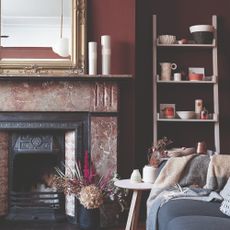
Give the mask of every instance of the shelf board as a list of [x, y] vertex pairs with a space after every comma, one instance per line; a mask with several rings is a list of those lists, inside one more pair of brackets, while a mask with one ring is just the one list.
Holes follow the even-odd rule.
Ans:
[[157, 47], [182, 47], [180, 48], [189, 47], [205, 48], [212, 48], [216, 47], [216, 40], [214, 39], [212, 44], [196, 44], [192, 43], [186, 44], [163, 44], [159, 43], [158, 39], [157, 41]]
[[162, 122], [203, 122], [205, 123], [210, 122], [214, 122], [212, 123], [218, 122], [217, 116], [218, 117], [216, 114], [213, 114], [213, 118], [211, 119], [182, 119], [178, 117], [172, 118], [174, 119], [164, 118], [160, 117], [159, 112], [157, 115], [157, 121]]
[[212, 122], [217, 122], [217, 120], [213, 119], [182, 119], [178, 118], [172, 119], [163, 118], [159, 118], [158, 120], [157, 118], [157, 121], [162, 122], [205, 122], [203, 123]]
[[83, 74], [85, 75], [69, 74], [27, 74], [29, 75], [23, 74], [14, 75], [12, 74], [0, 74], [0, 80], [50, 80], [55, 80], [82, 81], [121, 81], [131, 79], [133, 79], [133, 76], [128, 74], [120, 74], [102, 75], [91, 75]]
[[168, 81], [165, 81], [159, 80], [159, 76], [157, 76], [157, 83], [160, 84], [214, 84], [217, 82], [217, 78], [216, 76], [212, 76], [210, 77], [214, 80], [210, 80], [194, 81], [186, 80], [176, 81], [172, 80]]

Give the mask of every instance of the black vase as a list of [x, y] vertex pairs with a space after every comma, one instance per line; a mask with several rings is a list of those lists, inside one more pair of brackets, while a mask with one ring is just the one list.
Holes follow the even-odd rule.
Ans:
[[88, 209], [81, 205], [80, 206], [79, 219], [79, 223], [80, 229], [89, 230], [98, 230], [100, 227], [100, 212], [99, 208], [92, 209]]

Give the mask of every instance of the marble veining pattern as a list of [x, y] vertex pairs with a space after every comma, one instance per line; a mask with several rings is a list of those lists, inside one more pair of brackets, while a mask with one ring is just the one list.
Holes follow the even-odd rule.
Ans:
[[96, 169], [97, 173], [100, 175], [107, 175], [109, 171], [114, 172], [118, 171], [117, 170], [117, 133], [118, 135], [117, 118], [115, 117], [91, 117], [91, 157]]
[[91, 106], [92, 106], [91, 110], [93, 111], [110, 112], [117, 112], [118, 108], [118, 99], [117, 101], [118, 94], [118, 90], [117, 86], [111, 83], [104, 83], [106, 82], [101, 83], [97, 82], [92, 90], [92, 102]]
[[95, 111], [108, 112], [117, 112], [117, 84], [106, 82], [106, 83], [70, 81], [32, 81], [34, 82], [26, 81], [1, 81], [0, 100], [1, 106], [0, 111], [87, 111], [91, 112]]
[[[70, 169], [74, 169], [75, 167], [75, 156], [76, 148], [75, 137], [75, 133], [74, 131], [70, 131], [65, 133], [65, 162], [66, 168], [65, 174], [69, 176], [71, 173]], [[72, 195], [66, 195], [66, 203], [65, 201], [66, 214], [73, 217], [75, 216], [75, 197]]]

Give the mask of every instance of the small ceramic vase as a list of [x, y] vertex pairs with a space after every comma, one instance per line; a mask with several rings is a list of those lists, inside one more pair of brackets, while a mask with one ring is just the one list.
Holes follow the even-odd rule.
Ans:
[[140, 183], [142, 180], [141, 175], [138, 169], [134, 169], [131, 175], [130, 180], [131, 182], [136, 183]]

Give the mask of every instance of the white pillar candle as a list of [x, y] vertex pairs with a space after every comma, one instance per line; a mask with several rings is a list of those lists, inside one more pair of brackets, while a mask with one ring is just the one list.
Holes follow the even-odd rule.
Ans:
[[106, 75], [110, 74], [111, 60], [111, 37], [108, 35], [105, 35], [101, 36], [102, 55], [102, 74], [104, 75]]
[[89, 42], [88, 45], [88, 59], [89, 69], [88, 71], [89, 75], [96, 75], [97, 73], [97, 43], [95, 42]]
[[146, 165], [145, 167], [144, 165], [143, 172], [143, 181], [147, 183], [154, 183], [156, 179], [157, 175], [157, 168], [154, 168], [156, 167]]

